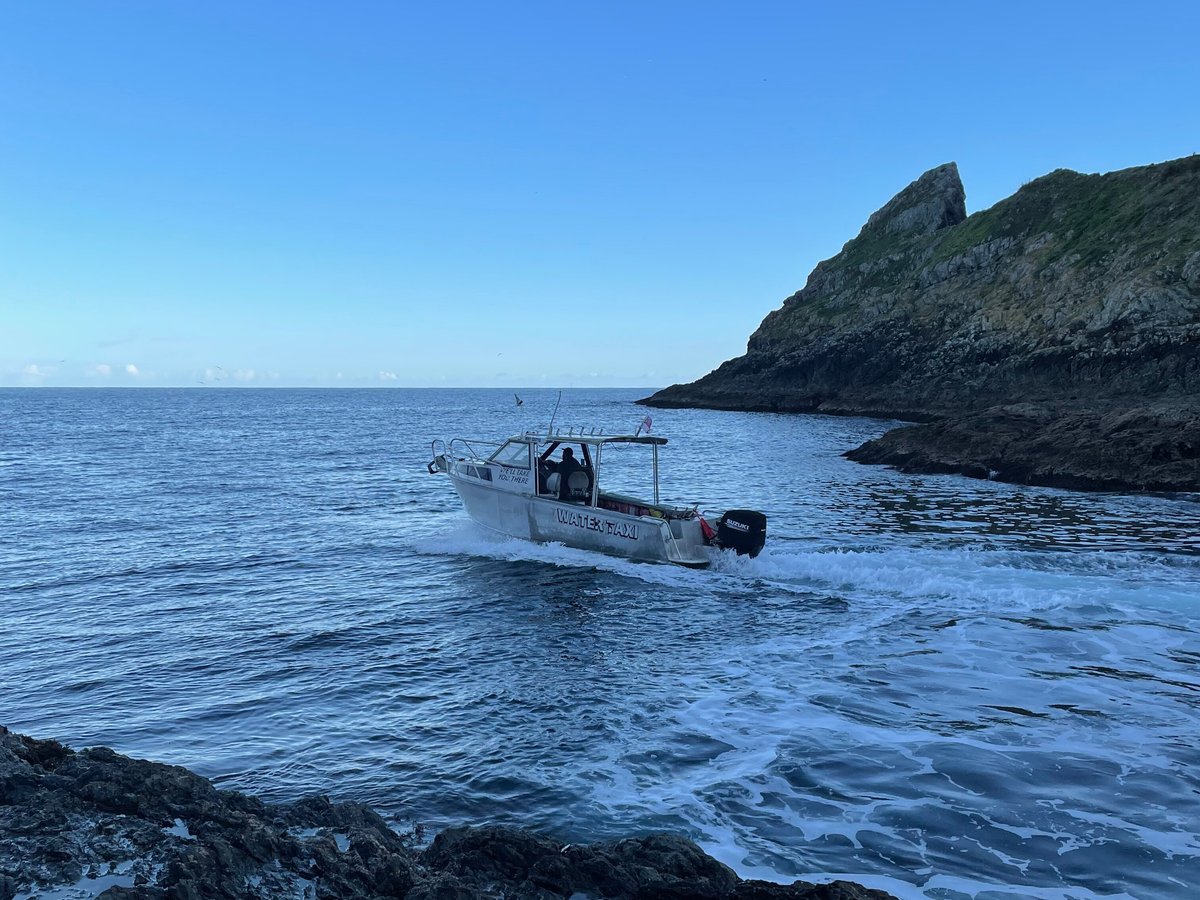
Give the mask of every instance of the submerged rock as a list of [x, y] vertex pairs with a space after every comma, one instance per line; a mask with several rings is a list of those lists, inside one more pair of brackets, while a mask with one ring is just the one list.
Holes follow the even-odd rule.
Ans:
[[[1022, 449], [995, 477], [1053, 468], [1060, 483], [1139, 489], [1153, 482], [1163, 489], [1192, 490], [1200, 462], [1164, 469], [1156, 458], [1126, 454], [1124, 470], [1097, 479], [1093, 459], [1110, 436], [1101, 420], [1122, 411], [1140, 420], [1146, 443], [1170, 444], [1176, 418], [1163, 418], [1158, 438], [1150, 438], [1156, 416], [1147, 406], [1164, 400], [1179, 409], [1200, 409], [1200, 154], [1170, 162], [1093, 176], [1060, 169], [1035, 180], [987, 210], [965, 216], [962, 184], [952, 163], [927, 172], [889, 201], [837, 255], [816, 265], [805, 286], [766, 317], [747, 343], [747, 352], [691, 384], [671, 386], [642, 401], [646, 405], [873, 415], [919, 421], [942, 420], [941, 427], [910, 431], [885, 446], [911, 448], [903, 463], [912, 471], [956, 470], [933, 442], [974, 430], [980, 437], [1003, 417], [982, 415], [984, 410], [1036, 404], [1063, 425], [1021, 441]], [[852, 455], [860, 461], [886, 461], [879, 446]], [[928, 465], [915, 449], [918, 440], [928, 449]], [[1008, 426], [992, 435], [996, 442], [1008, 440]], [[972, 424], [957, 429], [953, 423], [968, 415]], [[972, 451], [970, 465], [987, 455]]]
[[806, 898], [810, 900], [885, 900], [889, 895], [847, 882], [784, 885], [744, 880], [685, 838], [661, 833], [590, 845], [572, 845], [519, 829], [492, 826], [448, 828], [421, 851], [414, 835], [401, 835], [371, 809], [358, 803], [334, 803], [320, 796], [288, 805], [271, 805], [238, 793], [218, 790], [208, 780], [182, 768], [129, 758], [102, 747], [75, 752], [54, 741], [40, 741], [0, 729], [0, 900], [74, 887], [80, 896], [166, 900], [297, 897], [362, 898], [537, 898]]

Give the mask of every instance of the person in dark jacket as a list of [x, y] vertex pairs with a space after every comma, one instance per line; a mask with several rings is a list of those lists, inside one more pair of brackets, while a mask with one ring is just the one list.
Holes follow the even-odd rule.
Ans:
[[570, 493], [568, 482], [571, 474], [585, 470], [576, 460], [572, 448], [567, 447], [562, 450], [562, 459], [556, 470], [559, 476], [559, 500], [564, 501], [570, 500]]

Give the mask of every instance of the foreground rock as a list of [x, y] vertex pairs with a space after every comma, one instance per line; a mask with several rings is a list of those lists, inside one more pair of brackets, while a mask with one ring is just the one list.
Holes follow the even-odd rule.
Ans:
[[60, 744], [23, 737], [0, 727], [0, 900], [31, 897], [54, 888], [57, 896], [120, 898], [264, 898], [287, 897], [374, 898], [549, 898], [577, 896], [616, 898], [809, 898], [813, 900], [885, 900], [889, 895], [846, 882], [783, 885], [743, 880], [683, 837], [654, 835], [584, 846], [569, 845], [521, 830], [497, 827], [447, 829], [422, 850], [365, 806], [316, 798], [280, 807], [236, 793], [216, 790], [209, 781], [184, 769], [125, 757], [103, 747], [75, 752]]
[[[817, 265], [804, 288], [767, 316], [748, 342], [747, 352], [692, 384], [672, 386], [642, 401], [648, 405], [873, 415], [922, 421], [945, 419], [944, 427], [911, 431], [886, 445], [906, 455], [910, 470], [952, 471], [957, 451], [929, 442], [973, 433], [983, 442], [993, 421], [1004, 426], [992, 436], [997, 444], [1009, 438], [1007, 418], [981, 413], [995, 407], [1037, 404], [1044, 425], [1061, 416], [1062, 424], [1022, 438], [1022, 451], [996, 470], [1001, 479], [1052, 468], [1059, 483], [1139, 489], [1154, 482], [1164, 489], [1192, 490], [1200, 463], [1172, 468], [1183, 480], [1164, 483], [1162, 461], [1133, 452], [1148, 440], [1156, 414], [1147, 407], [1162, 400], [1192, 410], [1200, 409], [1200, 155], [1096, 176], [1060, 170], [1033, 181], [991, 208], [966, 217], [962, 183], [952, 162], [924, 174], [877, 212], [838, 255]], [[1119, 409], [1139, 419], [1148, 434], [1126, 448], [1124, 471], [1097, 479], [1093, 460], [1116, 434], [1103, 424]], [[864, 449], [854, 459], [883, 462], [884, 454]], [[1167, 416], [1161, 427], [1174, 428], [1177, 420]]]

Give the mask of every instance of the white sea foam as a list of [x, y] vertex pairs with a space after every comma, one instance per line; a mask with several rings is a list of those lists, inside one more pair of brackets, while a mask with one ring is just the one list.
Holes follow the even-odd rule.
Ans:
[[[1059, 802], [1047, 810], [1043, 827], [1019, 827], [988, 817], [994, 802], [988, 791], [959, 782], [941, 759], [947, 749], [1000, 759], [999, 777], [1010, 778], [1060, 759], [1091, 768], [1097, 763], [1091, 729], [1103, 727], [1106, 737], [1102, 768], [1116, 762], [1124, 773], [1171, 772], [1176, 763], [1147, 744], [1145, 728], [1121, 709], [1105, 720], [1061, 718], [1052, 729], [1002, 710], [1036, 735], [1036, 745], [1019, 738], [1000, 744], [993, 733], [961, 731], [949, 738], [891, 715], [871, 721], [839, 704], [831, 706], [811, 693], [810, 683], [823, 685], [868, 663], [883, 666], [889, 641], [911, 653], [912, 639], [894, 625], [912, 610], [961, 619], [963, 624], [920, 632], [929, 663], [916, 656], [908, 668], [927, 666], [929, 682], [945, 695], [932, 708], [948, 718], [976, 719], [988, 702], [1045, 717], [1048, 703], [1104, 709], [1126, 692], [1144, 704], [1139, 682], [1117, 682], [1098, 688], [1093, 680], [1031, 681], [1029, 670], [1063, 668], [1061, 631], [1028, 629], [1027, 642], [1013, 645], [1014, 620], [1044, 616], [1072, 622], [1074, 608], [1108, 605], [1115, 615], [1142, 599], [1145, 587], [1013, 566], [1012, 553], [982, 554], [959, 551], [814, 553], [779, 551], [758, 560], [736, 560], [707, 576], [721, 578], [790, 578], [849, 596], [856, 614], [826, 632], [774, 635], [740, 651], [745, 663], [721, 656], [695, 661], [698, 671], [720, 671], [720, 680], [698, 679], [678, 685], [682, 702], [669, 709], [654, 741], [669, 754], [678, 734], [699, 734], [729, 746], [702, 766], [672, 768], [670, 784], [630, 771], [622, 754], [609, 756], [604, 778], [593, 783], [593, 803], [616, 811], [633, 805], [661, 816], [684, 816], [703, 836], [704, 848], [746, 877], [767, 877], [786, 870], [776, 852], [759, 838], [745, 817], [768, 815], [774, 832], [791, 830], [801, 842], [843, 840], [860, 852], [869, 833], [923, 861], [914, 871], [935, 872], [926, 840], [885, 822], [917, 816], [919, 822], [941, 813], [966, 814], [1021, 839], [1045, 837], [1057, 844], [1059, 855], [1112, 842], [1112, 831], [1122, 831], [1168, 859], [1181, 855], [1200, 858], [1193, 830], [1176, 817], [1157, 827], [1130, 819], [1080, 812]], [[857, 770], [896, 768], [896, 783], [933, 774], [953, 790], [952, 798], [891, 796], [781, 806], [770, 797], [798, 797], [797, 788], [771, 773], [776, 763], [793, 755], [797, 727], [828, 759], [859, 760]], [[1116, 663], [1130, 658], [1130, 647], [1146, 642], [1167, 649], [1189, 637], [1126, 621], [1108, 631], [1083, 631], [1076, 639], [1080, 666], [1107, 658]], [[935, 897], [947, 889], [976, 894], [1028, 895], [1029, 887], [943, 877], [920, 886], [850, 872], [847, 877], [909, 897]], [[1030, 872], [1031, 858], [984, 838], [969, 839], [1020, 880]], [[719, 812], [712, 793], [717, 785], [736, 785], [735, 813]], [[1162, 721], [1174, 714], [1184, 735], [1192, 712], [1165, 702], [1153, 713]], [[1092, 891], [1044, 889], [1036, 878], [1038, 896], [1092, 897]], [[754, 863], [759, 846], [770, 863]], [[861, 755], [855, 748], [886, 748]]]
[[[1200, 562], [1193, 571], [1177, 566], [1165, 569], [1155, 579], [1140, 559], [1117, 561], [1103, 552], [1074, 553], [1066, 566], [1050, 567], [1047, 562], [1069, 561], [1063, 554], [1051, 555], [1026, 551], [957, 549], [805, 550], [789, 546], [767, 549], [756, 559], [720, 554], [716, 566], [721, 573], [771, 581], [800, 581], [819, 588], [844, 592], [858, 599], [880, 598], [935, 599], [1016, 608], [1050, 608], [1071, 602], [1167, 605], [1200, 616]], [[1113, 578], [1128, 572], [1128, 581]]]
[[898, 879], [871, 874], [810, 872], [798, 875], [797, 879], [817, 883], [826, 883], [836, 880], [856, 881], [869, 888], [889, 892], [901, 900], [942, 900], [949, 896], [973, 899], [981, 896], [990, 900], [1000, 897], [1043, 900], [1143, 900], [1123, 891], [1119, 893], [1099, 893], [1080, 887], [1050, 888], [1043, 886], [1010, 885], [948, 875], [934, 875], [918, 885]]
[[502, 535], [466, 520], [450, 528], [409, 538], [407, 544], [418, 552], [437, 555], [464, 555], [604, 571], [652, 584], [712, 589], [748, 581], [792, 593], [803, 591], [833, 592], [857, 603], [877, 604], [897, 600], [943, 601], [956, 613], [1004, 609], [1010, 612], [1045, 610], [1080, 602], [1129, 608], [1170, 608], [1200, 619], [1200, 561], [1193, 567], [1165, 566], [1157, 573], [1141, 559], [1118, 559], [1099, 551], [1066, 555], [1007, 550], [935, 549], [800, 549], [793, 541], [782, 547], [769, 547], [756, 559], [714, 551], [712, 569], [695, 571], [666, 565], [635, 562], [559, 544], [538, 544]]

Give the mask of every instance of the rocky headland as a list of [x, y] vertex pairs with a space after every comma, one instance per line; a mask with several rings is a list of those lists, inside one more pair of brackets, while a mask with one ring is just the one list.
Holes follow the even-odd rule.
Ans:
[[202, 898], [411, 898], [415, 900], [595, 898], [704, 898], [839, 900], [886, 900], [890, 895], [846, 882], [783, 885], [743, 879], [684, 838], [663, 833], [588, 845], [573, 845], [519, 829], [500, 827], [455, 827], [441, 832], [427, 846], [414, 834], [400, 834], [367, 806], [317, 797], [286, 805], [272, 805], [238, 793], [218, 790], [208, 780], [181, 768], [126, 757], [103, 747], [74, 751], [57, 742], [31, 739], [0, 728], [0, 900], [82, 897], [194, 900]]
[[673, 385], [640, 402], [651, 406], [883, 416], [923, 423], [897, 429], [846, 454], [852, 459], [922, 472], [952, 472], [1016, 482], [1088, 489], [1200, 491], [1200, 154], [1168, 162], [1103, 174], [1059, 170], [1038, 178], [990, 208], [967, 216], [964, 189], [954, 162], [929, 170], [883, 206], [836, 256], [817, 264], [804, 287], [767, 316], [749, 340], [746, 353], [691, 384]]

